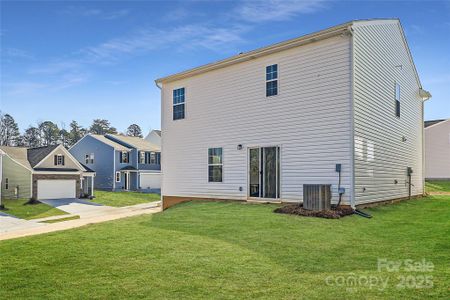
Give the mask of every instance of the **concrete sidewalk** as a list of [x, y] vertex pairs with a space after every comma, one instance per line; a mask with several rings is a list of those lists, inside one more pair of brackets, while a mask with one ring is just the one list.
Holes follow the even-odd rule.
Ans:
[[100, 214], [85, 215], [83, 218], [55, 223], [40, 223], [34, 222], [39, 225], [27, 228], [21, 227], [12, 231], [4, 232], [0, 232], [0, 240], [4, 240], [47, 233], [70, 229], [80, 227], [85, 225], [99, 223], [123, 218], [147, 214], [154, 214], [162, 211], [160, 203], [154, 202], [153, 203], [117, 208], [108, 211], [108, 213]]
[[30, 228], [41, 227], [39, 226], [45, 225], [40, 223], [39, 223], [34, 220], [29, 220], [21, 219], [3, 212], [0, 212], [0, 236], [2, 233], [20, 230]]

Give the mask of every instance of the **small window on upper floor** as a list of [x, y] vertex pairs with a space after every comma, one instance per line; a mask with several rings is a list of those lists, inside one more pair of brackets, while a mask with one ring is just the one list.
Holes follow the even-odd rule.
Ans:
[[275, 64], [266, 67], [266, 97], [278, 95], [278, 69], [277, 64]]
[[65, 164], [65, 162], [64, 155], [60, 154], [56, 154], [58, 155], [54, 155], [54, 164], [55, 166], [60, 165], [64, 166]]
[[184, 119], [185, 117], [185, 88], [181, 88], [173, 90], [173, 120]]
[[127, 151], [122, 151], [119, 156], [120, 161], [118, 162], [123, 163], [129, 163], [129, 152]]
[[397, 83], [395, 83], [395, 112], [397, 117], [400, 117], [400, 85]]
[[94, 153], [91, 153], [90, 156], [90, 163], [93, 164], [94, 164]]
[[85, 157], [85, 164], [89, 164], [90, 158], [89, 154], [86, 154]]
[[9, 188], [9, 179], [7, 178], [5, 178], [5, 190], [8, 190]]
[[140, 151], [139, 154], [139, 160], [140, 162], [138, 163], [142, 164], [144, 164], [148, 163], [146, 161], [146, 152], [144, 151]]

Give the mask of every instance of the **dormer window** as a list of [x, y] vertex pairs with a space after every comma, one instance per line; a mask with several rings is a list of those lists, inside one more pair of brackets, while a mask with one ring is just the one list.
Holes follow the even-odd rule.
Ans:
[[54, 156], [54, 165], [57, 166], [64, 166], [65, 164], [65, 162], [64, 155], [60, 154], [58, 154]]

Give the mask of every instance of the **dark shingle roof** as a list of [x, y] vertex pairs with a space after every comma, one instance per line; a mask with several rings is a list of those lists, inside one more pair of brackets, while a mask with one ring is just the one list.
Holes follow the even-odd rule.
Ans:
[[27, 149], [27, 157], [30, 164], [33, 168], [48, 155], [56, 148], [60, 145], [50, 145], [52, 146], [47, 146]]
[[81, 165], [85, 168], [86, 172], [92, 173], [90, 172], [94, 173], [92, 172], [96, 172], [80, 162]]
[[126, 166], [122, 168], [121, 167], [120, 171], [137, 170], [135, 167], [131, 166]]
[[425, 128], [436, 124], [447, 120], [445, 119], [441, 119], [437, 120], [432, 120], [426, 121], [424, 122], [424, 126]]

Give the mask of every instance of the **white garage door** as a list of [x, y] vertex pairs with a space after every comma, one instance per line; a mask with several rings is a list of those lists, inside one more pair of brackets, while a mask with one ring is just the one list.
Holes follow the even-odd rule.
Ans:
[[37, 180], [37, 186], [38, 192], [37, 190], [38, 199], [57, 199], [72, 198], [76, 198], [76, 180]]
[[141, 173], [140, 176], [140, 188], [143, 189], [160, 189], [161, 187], [161, 174], [159, 173]]

